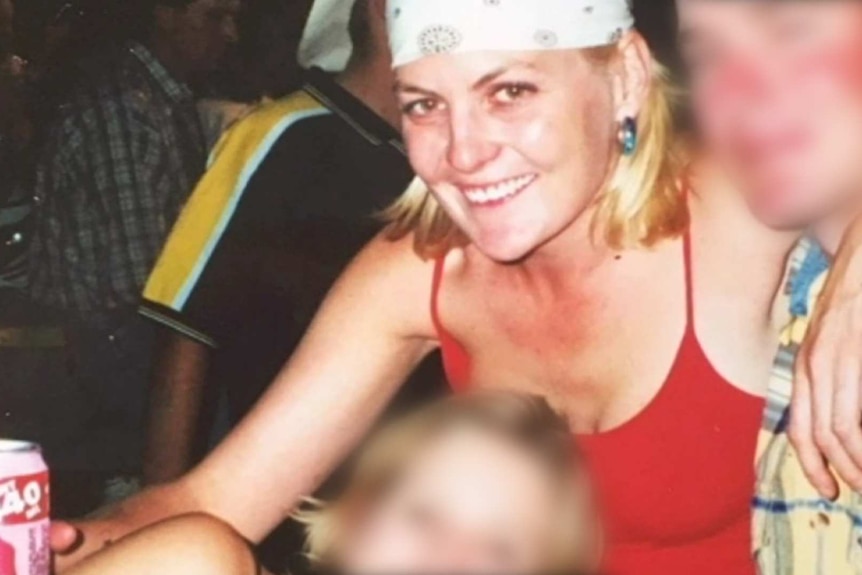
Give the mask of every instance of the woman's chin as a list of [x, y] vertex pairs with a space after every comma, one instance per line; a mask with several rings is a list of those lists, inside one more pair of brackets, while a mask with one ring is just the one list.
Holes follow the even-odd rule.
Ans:
[[474, 246], [486, 257], [500, 264], [508, 264], [515, 263], [522, 260], [535, 250], [536, 246], [534, 242], [516, 241], [489, 241], [481, 239], [474, 241]]
[[492, 220], [483, 220], [476, 218], [467, 225], [461, 228], [466, 231], [474, 247], [488, 258], [499, 263], [514, 263], [522, 260], [534, 252], [547, 240], [548, 220], [541, 216], [533, 216], [524, 210], [515, 217], [499, 218]]

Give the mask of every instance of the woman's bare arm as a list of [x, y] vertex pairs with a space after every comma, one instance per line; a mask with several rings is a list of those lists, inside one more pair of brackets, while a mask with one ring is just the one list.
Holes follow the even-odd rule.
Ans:
[[332, 290], [302, 344], [254, 410], [202, 464], [180, 480], [146, 492], [109, 511], [102, 519], [81, 525], [85, 545], [59, 565], [69, 564], [116, 539], [161, 519], [200, 511], [222, 519], [251, 541], [260, 541], [293, 510], [299, 500], [313, 491], [370, 428], [412, 369], [435, 345], [429, 310], [432, 265], [414, 256], [409, 239], [394, 243], [377, 239], [362, 252]]
[[213, 518], [203, 515], [189, 515], [165, 521], [138, 532], [126, 538], [121, 542], [105, 549], [72, 568], [68, 575], [261, 575], [261, 571], [248, 544], [229, 526]]

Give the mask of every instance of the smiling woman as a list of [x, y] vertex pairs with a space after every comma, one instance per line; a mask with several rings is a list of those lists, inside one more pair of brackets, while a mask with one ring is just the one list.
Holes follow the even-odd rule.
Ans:
[[[595, 225], [610, 245], [619, 248], [653, 244], [662, 239], [678, 235], [687, 223], [687, 214], [680, 189], [675, 179], [676, 170], [672, 141], [672, 116], [669, 98], [667, 73], [661, 65], [654, 61], [646, 106], [639, 116], [640, 141], [631, 156], [620, 158], [614, 172], [602, 190], [595, 190], [591, 200], [597, 205]], [[410, 235], [415, 238], [417, 251], [423, 255], [444, 253], [453, 247], [464, 244], [463, 227], [448, 216], [428, 186], [417, 181], [388, 212], [390, 238], [397, 239]], [[509, 66], [477, 85], [476, 100], [485, 105], [488, 111], [497, 115], [523, 113], [524, 108], [554, 104], [562, 117], [586, 117], [582, 110], [573, 110], [563, 103], [542, 101], [541, 80], [552, 74], [553, 70], [543, 70], [535, 64], [511, 61]], [[420, 140], [446, 112], [442, 96], [413, 86], [398, 85], [404, 102], [407, 143], [416, 149], [422, 145]], [[537, 172], [484, 183], [463, 183], [461, 191], [470, 204], [478, 206], [497, 206], [523, 192], [540, 177]], [[604, 48], [587, 50], [570, 68], [585, 73], [610, 73], [611, 66], [621, 65], [618, 52]], [[506, 81], [519, 73], [533, 79], [535, 83]], [[419, 170], [419, 176], [433, 182], [433, 175]], [[578, 77], [569, 80], [577, 85]]]

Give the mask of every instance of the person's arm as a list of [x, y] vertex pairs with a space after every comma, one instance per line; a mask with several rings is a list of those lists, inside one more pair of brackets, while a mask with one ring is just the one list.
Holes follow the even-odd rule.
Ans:
[[203, 515], [189, 515], [163, 522], [130, 536], [117, 544], [109, 547], [71, 569], [68, 575], [257, 575], [259, 570], [250, 547], [233, 529], [216, 519]]
[[207, 385], [206, 376], [209, 363], [209, 348], [203, 344], [163, 327], [158, 333], [158, 342], [150, 392], [150, 407], [147, 423], [147, 439], [143, 465], [144, 482], [148, 485], [160, 484], [176, 479], [191, 468], [194, 449], [199, 431], [200, 414]]
[[807, 335], [797, 357], [790, 422], [788, 433], [809, 479], [822, 495], [829, 498], [838, 497], [839, 487], [833, 472], [856, 491], [862, 492], [862, 219], [848, 231], [834, 260], [831, 272], [814, 312]]
[[[59, 562], [61, 569], [126, 534], [166, 518], [192, 512], [204, 512], [222, 519], [251, 541], [260, 541], [293, 510], [301, 498], [309, 494], [354, 447], [371, 426], [409, 373], [435, 345], [429, 310], [432, 267], [415, 256], [409, 239], [394, 243], [379, 239], [366, 248], [334, 287], [300, 347], [254, 410], [202, 464], [179, 480], [136, 496], [94, 521], [81, 525], [83, 546]], [[59, 525], [53, 539], [59, 551], [66, 550], [70, 538]]]

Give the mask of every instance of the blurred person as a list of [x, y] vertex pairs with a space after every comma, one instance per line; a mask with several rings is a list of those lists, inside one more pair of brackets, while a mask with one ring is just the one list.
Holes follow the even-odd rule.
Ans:
[[391, 89], [393, 78], [386, 36], [383, 0], [341, 1], [351, 19], [349, 31], [355, 47], [347, 69], [333, 79], [318, 68], [306, 71], [302, 90], [260, 107], [230, 130], [217, 149], [212, 162], [179, 219], [147, 285], [141, 313], [168, 328], [154, 378], [146, 477], [152, 484], [175, 479], [191, 468], [204, 400], [224, 385], [228, 388], [232, 422], [241, 419], [262, 394], [301, 339], [329, 288], [351, 259], [381, 228], [376, 215], [405, 189], [413, 176], [396, 130], [398, 115]]
[[[28, 300], [27, 289], [27, 256], [33, 228], [33, 205], [32, 192], [35, 155], [35, 129], [34, 90], [30, 66], [13, 48], [13, 39], [19, 32], [19, 23], [11, 2], [0, 2], [0, 399], [0, 436], [25, 436], [40, 443], [53, 455], [58, 451], [61, 435], [52, 424], [58, 421], [47, 414], [60, 403], [45, 391], [45, 386], [64, 381], [63, 331]], [[0, 558], [0, 572], [7, 573], [2, 562]]]
[[8, 289], [13, 291], [19, 303], [26, 285], [26, 247], [29, 240], [32, 208], [30, 194], [31, 181], [33, 127], [25, 62], [10, 51], [4, 51], [0, 46], [0, 171], [3, 175], [0, 185], [0, 290], [6, 294]]
[[[754, 214], [771, 227], [808, 230], [790, 261], [787, 286], [791, 318], [784, 331], [769, 390], [767, 412], [759, 441], [755, 533], [755, 552], [763, 575], [853, 575], [862, 570], [862, 441], [859, 354], [860, 271], [858, 250], [861, 226], [852, 222], [862, 217], [862, 21], [862, 5], [853, 1], [793, 2], [741, 2], [678, 0], [683, 55], [689, 78], [693, 108], [704, 146], [744, 193]], [[834, 263], [836, 275], [825, 290], [826, 275]], [[832, 262], [844, 237], [846, 249]], [[808, 330], [813, 336], [808, 345], [801, 345]]]
[[[198, 73], [214, 67], [224, 49], [235, 39], [236, 0], [152, 0], [148, 32], [142, 41], [129, 41], [122, 49], [80, 69], [86, 72], [59, 110], [37, 169], [36, 195], [38, 206], [36, 233], [31, 250], [30, 290], [35, 301], [63, 313], [73, 379], [87, 397], [92, 416], [86, 436], [79, 443], [82, 467], [109, 476], [130, 477], [140, 473], [143, 417], [150, 366], [153, 326], [139, 318], [136, 309], [141, 289], [176, 216], [203, 170], [207, 151], [192, 92], [187, 83]], [[128, 481], [111, 482], [117, 497], [127, 490]]]
[[[362, 451], [344, 491], [331, 502], [312, 504], [298, 516], [307, 526], [307, 549], [313, 572], [352, 575], [441, 575], [458, 574], [531, 575], [593, 573], [600, 553], [600, 532], [582, 462], [571, 441], [566, 421], [555, 414], [542, 399], [505, 394], [482, 394], [461, 396], [426, 408], [384, 427]], [[70, 571], [74, 575], [134, 575], [157, 572], [161, 575], [253, 575], [258, 571], [247, 543], [231, 528], [213, 518], [197, 515], [164, 522], [122, 541]]]

